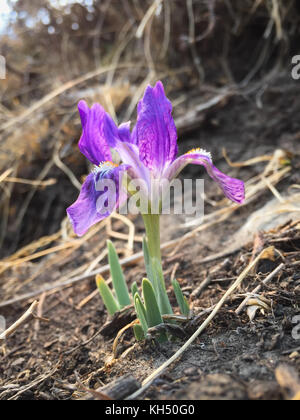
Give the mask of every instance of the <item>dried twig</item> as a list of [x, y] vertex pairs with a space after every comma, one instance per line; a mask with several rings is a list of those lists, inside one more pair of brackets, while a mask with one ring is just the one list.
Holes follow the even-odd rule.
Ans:
[[117, 359], [117, 349], [120, 338], [127, 330], [131, 328], [135, 325], [139, 324], [139, 322], [138, 320], [134, 320], [129, 324], [124, 327], [120, 330], [119, 331], [114, 341], [113, 346], [113, 351], [114, 359]]
[[162, 1], [163, 0], [154, 0], [152, 4], [149, 8], [141, 22], [136, 32], [136, 37], [138, 38], [142, 38], [145, 28], [147, 25], [149, 21], [153, 16], [160, 5], [161, 5]]
[[95, 289], [95, 290], [83, 299], [81, 301], [76, 307], [77, 310], [80, 310], [94, 298], [97, 296], [99, 296], [99, 292], [98, 289]]
[[256, 157], [243, 162], [232, 162], [228, 156], [226, 149], [227, 148], [223, 148], [222, 151], [222, 153], [227, 163], [230, 167], [239, 168], [246, 167], [250, 166], [255, 165], [262, 162], [268, 162], [272, 161], [273, 157], [272, 155], [265, 155]]
[[23, 394], [29, 390], [32, 389], [37, 386], [43, 382], [47, 379], [54, 375], [54, 373], [58, 370], [59, 364], [56, 365], [58, 366], [56, 366], [47, 373], [39, 376], [37, 378], [27, 385], [23, 386], [21, 390], [20, 390], [15, 394], [11, 397], [7, 399], [9, 400], [16, 400], [19, 396]]
[[43, 188], [46, 187], [55, 185], [57, 182], [57, 180], [53, 178], [43, 181], [33, 180], [25, 179], [14, 177], [8, 177], [3, 180], [2, 181], [12, 183], [18, 183], [22, 184], [35, 186]]
[[21, 326], [32, 318], [36, 318], [34, 311], [37, 307], [38, 305], [38, 301], [34, 301], [26, 312], [10, 327], [7, 330], [0, 334], [0, 343], [4, 341], [10, 336]]
[[250, 294], [241, 304], [236, 311], [236, 314], [239, 315], [245, 307], [253, 295], [259, 293], [262, 288], [263, 285], [267, 285], [280, 271], [282, 271], [286, 264], [282, 263], [276, 269], [272, 271], [262, 283], [262, 284], [256, 287]]
[[3, 181], [12, 173], [13, 169], [11, 168], [10, 168], [0, 175], [0, 184]]
[[40, 323], [41, 318], [42, 320], [43, 311], [43, 307], [46, 297], [46, 293], [43, 293], [38, 304], [37, 311], [37, 315], [34, 327], [34, 334], [33, 339], [35, 340], [37, 339]]
[[186, 0], [186, 4], [189, 22], [189, 42], [192, 55], [195, 67], [199, 75], [200, 80], [203, 81], [205, 76], [204, 68], [201, 64], [202, 61], [198, 54], [195, 42], [195, 20], [193, 6], [193, 0]]
[[56, 149], [53, 155], [53, 160], [56, 166], [60, 169], [67, 175], [74, 187], [80, 191], [82, 186], [74, 174], [68, 166], [64, 164], [60, 158], [59, 154], [59, 150]]

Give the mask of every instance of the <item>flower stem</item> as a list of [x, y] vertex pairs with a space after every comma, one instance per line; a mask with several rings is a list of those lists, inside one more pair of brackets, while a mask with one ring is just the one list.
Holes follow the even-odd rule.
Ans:
[[143, 217], [144, 223], [145, 225], [147, 238], [148, 242], [149, 254], [151, 258], [153, 258], [157, 259], [161, 262], [160, 238], [160, 215], [144, 214]]
[[143, 214], [144, 224], [145, 224], [148, 247], [150, 260], [150, 264], [152, 265], [152, 271], [156, 278], [153, 285], [157, 299], [160, 311], [162, 315], [169, 314], [173, 313], [166, 290], [166, 287], [163, 274], [161, 255], [160, 242], [160, 215], [154, 214]]

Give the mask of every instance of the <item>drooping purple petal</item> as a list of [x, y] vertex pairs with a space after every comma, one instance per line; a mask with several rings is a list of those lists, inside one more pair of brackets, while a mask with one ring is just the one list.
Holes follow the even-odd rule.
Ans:
[[143, 98], [140, 102], [138, 108], [138, 116], [136, 129], [133, 133], [133, 137], [134, 141], [139, 147], [140, 158], [145, 165], [151, 170], [155, 177], [159, 177], [166, 166], [173, 162], [177, 155], [178, 150], [177, 143], [177, 134], [175, 124], [172, 115], [172, 107], [171, 103], [166, 97], [162, 83], [158, 82], [154, 88], [148, 85]]
[[122, 174], [130, 168], [126, 165], [116, 167], [109, 162], [105, 162], [100, 168], [96, 168], [86, 179], [83, 185], [78, 198], [76, 202], [66, 210], [75, 232], [78, 236], [84, 235], [90, 227], [109, 216], [111, 213], [119, 208], [127, 198], [127, 195], [119, 182]]
[[226, 197], [235, 202], [241, 204], [245, 201], [245, 189], [244, 182], [238, 179], [232, 178], [226, 175], [216, 168], [213, 164], [212, 159], [210, 154], [200, 149], [196, 149], [186, 154], [181, 156], [172, 163], [164, 172], [163, 177], [169, 180], [173, 179], [189, 164], [203, 165], [206, 169], [211, 178], [220, 186], [224, 193]]
[[80, 101], [78, 107], [82, 124], [83, 130], [81, 138], [79, 142], [79, 149], [87, 158], [93, 164], [98, 165], [104, 161], [111, 161], [111, 156], [110, 147], [115, 146], [115, 137], [118, 136], [118, 129], [111, 118], [99, 104], [94, 104], [91, 109], [88, 106], [85, 101]]

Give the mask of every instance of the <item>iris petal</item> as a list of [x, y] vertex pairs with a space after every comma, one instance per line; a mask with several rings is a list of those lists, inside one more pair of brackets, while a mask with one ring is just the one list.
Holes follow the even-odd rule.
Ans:
[[140, 159], [139, 154], [139, 150], [137, 146], [131, 143], [122, 142], [120, 141], [116, 141], [116, 149], [119, 154], [122, 161], [126, 164], [130, 166], [129, 171], [129, 175], [134, 179], [143, 179], [150, 189], [151, 175], [149, 170]]
[[99, 104], [94, 104], [90, 110], [85, 101], [80, 101], [78, 107], [82, 124], [83, 130], [81, 138], [79, 142], [79, 149], [87, 158], [90, 162], [96, 165], [103, 161], [111, 160], [111, 156], [110, 147], [113, 147], [115, 143], [115, 138], [118, 134], [118, 129], [111, 118]]
[[238, 179], [232, 178], [228, 176], [223, 173], [213, 165], [212, 159], [210, 154], [202, 150], [198, 150], [196, 149], [186, 154], [181, 156], [177, 159], [165, 170], [164, 174], [164, 178], [171, 180], [175, 178], [188, 164], [192, 164], [201, 165], [205, 167], [210, 177], [219, 185], [226, 197], [235, 202], [240, 204], [244, 202], [245, 198], [245, 189], [244, 182]]
[[129, 122], [121, 124], [118, 128], [118, 136], [121, 141], [130, 143], [131, 141], [130, 123], [131, 122]]
[[[130, 168], [126, 165], [122, 165], [118, 167], [107, 165], [105, 168], [97, 169], [89, 175], [83, 185], [78, 198], [76, 202], [66, 210], [75, 232], [79, 236], [84, 235], [90, 227], [109, 216], [114, 211], [118, 209], [128, 197], [119, 183], [120, 175]], [[109, 189], [104, 191], [101, 187], [101, 180], [111, 180], [114, 184], [115, 188]], [[107, 201], [113, 204], [111, 207], [107, 206]]]
[[151, 170], [156, 177], [160, 175], [166, 166], [173, 162], [177, 155], [178, 150], [177, 145], [177, 134], [175, 124], [172, 115], [172, 107], [171, 103], [166, 97], [162, 83], [158, 82], [154, 88], [148, 85], [143, 98], [140, 102], [138, 108], [138, 115], [137, 124], [132, 137], [139, 148], [140, 156], [141, 161]]

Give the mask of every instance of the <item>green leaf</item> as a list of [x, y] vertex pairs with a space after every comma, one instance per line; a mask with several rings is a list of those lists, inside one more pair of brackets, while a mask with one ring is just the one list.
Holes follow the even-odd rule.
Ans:
[[141, 325], [137, 324], [138, 325], [134, 325], [133, 328], [134, 334], [137, 341], [143, 341], [145, 338], [145, 334], [143, 328], [142, 329]]
[[160, 310], [161, 314], [171, 314], [173, 313], [166, 290], [164, 278], [162, 270], [161, 263], [159, 259], [150, 257], [149, 252], [148, 242], [146, 238], [144, 238], [143, 243], [143, 247], [144, 255], [146, 270], [148, 278], [152, 284], [157, 300]]
[[142, 328], [145, 336], [147, 334], [148, 328], [147, 317], [145, 308], [141, 300], [141, 297], [136, 292], [134, 299], [134, 303], [136, 312]]
[[187, 300], [185, 296], [184, 296], [178, 281], [175, 278], [172, 282], [173, 287], [178, 305], [179, 305], [181, 313], [186, 316], [188, 317], [190, 312], [190, 308]]
[[108, 251], [109, 262], [112, 279], [113, 285], [120, 307], [122, 308], [131, 304], [130, 298], [127, 285], [124, 276], [119, 260], [115, 247], [111, 241], [107, 241]]
[[114, 314], [120, 310], [120, 308], [111, 291], [104, 279], [101, 275], [97, 275], [96, 279], [96, 283], [101, 296], [105, 306], [106, 307], [109, 314], [109, 315], [113, 316]]
[[[145, 303], [146, 317], [149, 328], [154, 327], [158, 325], [163, 324], [163, 320], [159, 308], [154, 291], [153, 287], [151, 283], [148, 279], [143, 279], [142, 285], [144, 301]], [[159, 334], [158, 341], [162, 343], [168, 340], [166, 333], [163, 332]]]
[[157, 294], [156, 292], [157, 299], [161, 314], [164, 315], [173, 314], [173, 312], [166, 289], [162, 267], [160, 261], [156, 260], [152, 260], [152, 262], [156, 279], [155, 283], [157, 286]]
[[148, 279], [143, 279], [142, 286], [145, 305], [147, 323], [148, 323], [149, 327], [154, 327], [154, 326], [162, 324], [163, 322], [159, 308], [154, 291], [153, 287], [151, 283]]
[[135, 294], [138, 293], [139, 293], [137, 284], [138, 283], [134, 282], [131, 287], [131, 291], [133, 299], [134, 301]]

